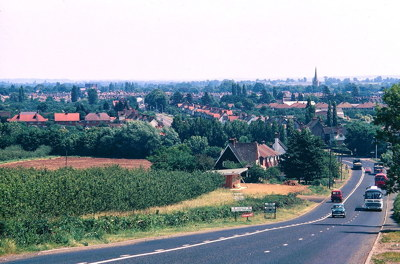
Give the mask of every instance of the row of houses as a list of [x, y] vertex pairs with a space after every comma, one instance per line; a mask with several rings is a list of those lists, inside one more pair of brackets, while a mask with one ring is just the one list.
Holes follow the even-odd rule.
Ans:
[[[138, 120], [144, 121], [150, 123], [154, 127], [161, 127], [164, 125], [153, 117], [140, 113], [133, 109], [127, 109], [118, 112], [118, 117], [110, 117], [107, 113], [103, 112], [97, 113], [89, 113], [81, 120], [80, 113], [54, 113], [54, 122], [57, 124], [67, 126], [75, 126], [79, 125], [84, 126], [96, 126], [104, 124], [117, 126], [123, 123]], [[21, 122], [29, 125], [42, 126], [46, 126], [49, 119], [44, 117], [37, 112], [21, 112], [12, 117], [7, 119], [7, 121], [12, 122]]]

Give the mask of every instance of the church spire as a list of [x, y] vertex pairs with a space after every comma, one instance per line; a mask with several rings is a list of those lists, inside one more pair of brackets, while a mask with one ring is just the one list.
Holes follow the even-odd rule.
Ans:
[[319, 85], [319, 82], [317, 76], [317, 69], [315, 66], [315, 73], [314, 77], [312, 81], [312, 85], [316, 87], [320, 86]]

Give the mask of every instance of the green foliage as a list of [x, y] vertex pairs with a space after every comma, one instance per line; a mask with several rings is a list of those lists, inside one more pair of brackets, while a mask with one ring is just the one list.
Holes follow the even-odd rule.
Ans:
[[145, 100], [146, 103], [150, 109], [155, 110], [153, 109], [158, 110], [162, 112], [166, 109], [167, 101], [167, 97], [165, 93], [165, 92], [160, 89], [155, 89], [146, 95]]
[[400, 222], [400, 195], [397, 195], [394, 202], [393, 209], [394, 213], [393, 214], [394, 217], [397, 222]]
[[17, 145], [13, 145], [13, 146], [6, 147], [5, 149], [0, 149], [0, 161], [6, 161], [11, 160], [22, 159], [40, 157], [44, 157], [49, 155], [51, 151], [51, 147], [43, 145], [38, 147], [35, 151], [25, 151], [21, 146]]
[[375, 150], [375, 139], [378, 127], [368, 123], [360, 121], [356, 121], [350, 123], [346, 125], [346, 135], [345, 144], [355, 155], [360, 156], [369, 156], [371, 152]]
[[323, 144], [320, 138], [313, 136], [309, 130], [304, 130], [301, 132], [296, 131], [289, 140], [288, 147], [288, 151], [282, 156], [281, 167], [287, 178], [294, 178], [298, 180], [304, 180], [306, 184], [317, 179], [329, 177], [329, 168], [331, 167], [334, 174], [330, 176], [338, 175], [338, 167], [334, 158], [329, 159], [329, 154], [323, 150]]
[[24, 247], [35, 244], [40, 244], [51, 243], [63, 245], [68, 245], [75, 241], [83, 241], [86, 239], [101, 239], [106, 234], [115, 234], [121, 231], [127, 230], [134, 231], [146, 231], [152, 229], [167, 227], [183, 226], [189, 224], [207, 222], [212, 222], [218, 219], [233, 219], [233, 214], [231, 211], [231, 206], [252, 206], [254, 212], [263, 212], [264, 202], [275, 202], [278, 208], [289, 208], [304, 203], [304, 201], [298, 198], [293, 194], [287, 195], [270, 195], [260, 198], [247, 198], [243, 201], [239, 201], [233, 204], [220, 206], [209, 206], [193, 208], [183, 211], [177, 211], [166, 214], [137, 214], [123, 217], [113, 216], [104, 216], [97, 218], [83, 218], [76, 216], [63, 216], [55, 218], [47, 218], [41, 217], [33, 219], [20, 219], [17, 221], [10, 219], [0, 221], [0, 235], [1, 239], [0, 244], [11, 248], [17, 246]]
[[185, 172], [161, 171], [128, 170], [117, 167], [110, 167], [106, 168], [94, 168], [83, 170], [77, 170], [70, 168], [65, 168], [54, 171], [27, 169], [0, 168], [0, 192], [2, 196], [0, 203], [0, 219], [15, 218], [28, 218], [53, 217], [68, 215], [80, 215], [108, 211], [127, 211], [147, 208], [153, 206], [160, 206], [167, 205], [193, 198], [218, 188], [223, 183], [223, 177], [219, 174], [207, 172], [195, 172], [190, 174]]

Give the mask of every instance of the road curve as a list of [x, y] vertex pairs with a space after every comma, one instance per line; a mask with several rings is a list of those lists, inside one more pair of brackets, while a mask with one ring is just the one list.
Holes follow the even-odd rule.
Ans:
[[[292, 220], [279, 223], [218, 231], [163, 239], [157, 239], [128, 245], [37, 256], [32, 258], [13, 261], [8, 263], [27, 263], [31, 264], [38, 263], [89, 263], [93, 264], [108, 263], [264, 263], [364, 263], [371, 249], [384, 220], [384, 212], [371, 212], [362, 210], [364, 192], [366, 187], [373, 184], [373, 176], [366, 174], [361, 171], [353, 171], [353, 176], [342, 189], [344, 195], [347, 214], [347, 218], [330, 218], [331, 201], [326, 201], [322, 203], [315, 209], [307, 214]], [[364, 166], [372, 167], [371, 163], [363, 160]], [[343, 159], [343, 162], [350, 164], [351, 159]]]

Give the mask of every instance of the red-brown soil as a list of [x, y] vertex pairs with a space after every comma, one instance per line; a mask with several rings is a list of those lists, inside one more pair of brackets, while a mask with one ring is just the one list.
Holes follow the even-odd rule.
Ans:
[[72, 167], [78, 169], [83, 169], [91, 167], [105, 167], [114, 165], [118, 165], [124, 168], [132, 169], [135, 168], [142, 168], [146, 169], [150, 168], [151, 164], [148, 160], [142, 159], [120, 159], [102, 158], [80, 157], [67, 157], [67, 161], [65, 157], [59, 157], [55, 158], [38, 160], [22, 161], [14, 162], [10, 163], [0, 164], [0, 167], [19, 167], [43, 169], [55, 170], [67, 166]]

